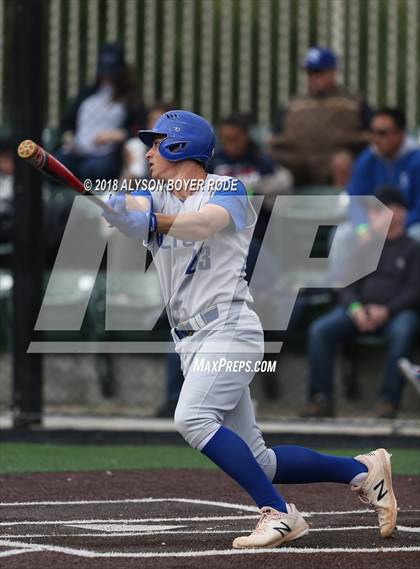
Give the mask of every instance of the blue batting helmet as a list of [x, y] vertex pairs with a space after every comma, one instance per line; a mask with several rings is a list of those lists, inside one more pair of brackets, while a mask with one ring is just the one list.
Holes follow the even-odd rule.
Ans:
[[178, 110], [174, 110], [162, 114], [156, 122], [153, 128], [149, 130], [140, 130], [138, 133], [139, 137], [145, 145], [151, 147], [156, 137], [160, 136], [164, 137], [159, 146], [159, 151], [163, 158], [169, 161], [194, 160], [207, 164], [212, 156], [215, 143], [215, 136], [212, 128], [208, 122], [200, 116], [188, 111]]

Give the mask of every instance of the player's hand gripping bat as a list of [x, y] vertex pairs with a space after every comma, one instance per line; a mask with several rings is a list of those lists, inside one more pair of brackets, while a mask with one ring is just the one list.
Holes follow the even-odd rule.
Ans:
[[[86, 190], [82, 182], [66, 167], [58, 160], [39, 145], [30, 140], [24, 140], [19, 145], [17, 150], [19, 157], [27, 161], [33, 166], [58, 183], [68, 186], [77, 192], [83, 195], [87, 195], [91, 197], [95, 204], [105, 211], [110, 212], [114, 212], [111, 208], [90, 190]], [[136, 201], [133, 196], [126, 195], [126, 199], [127, 209], [135, 210], [139, 209]]]

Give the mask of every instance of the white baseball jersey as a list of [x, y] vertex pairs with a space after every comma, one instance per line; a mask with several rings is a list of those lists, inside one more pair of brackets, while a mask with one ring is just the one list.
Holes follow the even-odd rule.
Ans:
[[[170, 323], [175, 328], [203, 311], [220, 303], [230, 303], [234, 301], [252, 301], [245, 278], [245, 264], [256, 218], [255, 212], [247, 197], [243, 184], [238, 179], [208, 174], [203, 187], [196, 191], [184, 200], [180, 199], [175, 191], [144, 191], [133, 194], [150, 197], [153, 212], [172, 215], [198, 211], [207, 204], [215, 204], [225, 208], [231, 216], [231, 224], [221, 231], [200, 242], [181, 240], [169, 235], [153, 234], [148, 246], [152, 253], [159, 277]], [[216, 188], [223, 185], [223, 189]]]
[[[258, 315], [242, 303], [252, 301], [245, 278], [245, 264], [256, 218], [256, 214], [247, 196], [242, 182], [233, 178], [208, 174], [204, 187], [183, 201], [170, 191], [136, 193], [150, 198], [153, 211], [171, 215], [198, 211], [207, 204], [215, 204], [225, 208], [231, 216], [230, 225], [201, 242], [185, 241], [166, 235], [153, 234], [149, 244], [159, 276], [170, 322], [173, 328], [184, 329], [183, 323], [216, 305], [231, 305], [231, 301], [239, 301], [227, 315], [220, 327], [214, 322], [181, 340], [173, 333], [176, 351], [180, 356], [182, 370], [185, 378], [177, 406], [177, 418], [188, 427], [182, 434], [190, 445], [201, 450], [221, 424], [233, 430], [246, 442], [268, 477], [273, 480], [276, 469], [276, 458], [274, 452], [266, 447], [262, 434], [256, 423], [249, 387], [254, 374], [253, 365], [264, 357], [264, 337]], [[252, 366], [238, 373], [230, 371], [220, 373], [213, 371], [213, 363], [222, 360], [229, 362], [243, 358]], [[226, 191], [215, 190], [213, 184], [218, 181], [230, 181], [231, 188]], [[191, 363], [200, 357], [204, 371], [197, 371]], [[214, 341], [221, 349], [220, 353], [214, 353]], [[233, 347], [240, 344], [240, 353]]]

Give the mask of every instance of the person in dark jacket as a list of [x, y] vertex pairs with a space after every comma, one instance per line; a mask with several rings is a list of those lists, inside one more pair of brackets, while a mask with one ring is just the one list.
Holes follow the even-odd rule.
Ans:
[[218, 140], [219, 144], [211, 161], [210, 166], [210, 170], [214, 173], [219, 175], [237, 177], [243, 182], [247, 189], [248, 193], [252, 192], [254, 185], [260, 181], [262, 177], [274, 174], [276, 169], [274, 161], [267, 155], [263, 153], [259, 147], [250, 137], [248, 118], [244, 115], [236, 113], [222, 119], [218, 126]]
[[265, 196], [262, 205], [254, 235], [254, 239], [262, 240], [275, 199], [277, 195], [293, 193], [293, 178], [289, 170], [275, 163], [252, 139], [250, 132], [250, 124], [247, 116], [239, 113], [235, 113], [219, 121], [218, 130], [218, 145], [208, 168], [208, 172], [223, 176], [229, 176], [237, 178], [243, 183], [249, 196], [255, 194]]
[[[420, 245], [406, 234], [405, 223], [407, 208], [401, 191], [391, 188], [386, 188], [376, 195], [378, 199], [392, 211], [393, 215], [377, 270], [342, 290], [339, 306], [313, 322], [309, 330], [308, 344], [309, 360], [309, 404], [302, 414], [306, 417], [332, 416], [334, 412], [333, 391], [333, 368], [335, 354], [339, 344], [361, 334], [379, 333], [385, 337], [387, 344], [385, 364], [376, 412], [377, 416], [391, 418], [396, 416], [400, 404], [403, 388], [403, 377], [398, 367], [398, 359], [409, 356], [420, 329]], [[368, 211], [371, 234], [380, 233], [389, 221], [388, 212], [371, 206]]]
[[66, 165], [78, 177], [83, 180], [87, 178], [108, 180], [118, 178], [122, 165], [121, 149], [124, 142], [145, 124], [145, 110], [138, 103], [129, 69], [126, 64], [122, 48], [117, 43], [107, 43], [102, 46], [98, 54], [97, 73], [95, 84], [80, 93], [61, 120], [62, 146], [56, 153], [56, 157]]

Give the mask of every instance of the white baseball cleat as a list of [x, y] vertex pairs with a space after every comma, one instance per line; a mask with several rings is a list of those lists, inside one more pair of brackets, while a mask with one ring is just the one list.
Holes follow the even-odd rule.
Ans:
[[391, 462], [391, 455], [384, 449], [378, 449], [370, 453], [356, 456], [355, 459], [365, 465], [368, 469], [368, 473], [366, 478], [360, 486], [352, 486], [352, 490], [358, 492], [362, 502], [369, 504], [374, 508], [378, 516], [380, 532], [381, 536], [386, 538], [391, 536], [396, 526], [397, 516], [398, 511], [397, 504], [392, 485]]
[[270, 507], [263, 507], [261, 510], [261, 516], [255, 530], [249, 535], [235, 538], [232, 545], [236, 549], [243, 549], [265, 547], [274, 547], [299, 538], [307, 534], [309, 530], [308, 525], [300, 513], [293, 504], [287, 504], [288, 513], [281, 512]]

